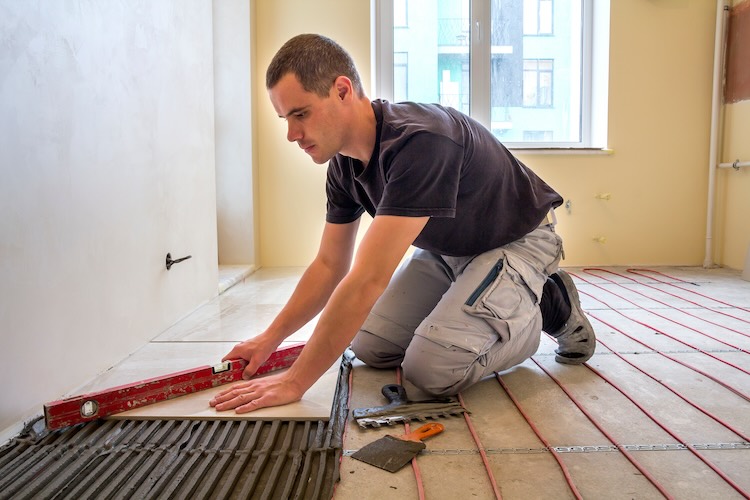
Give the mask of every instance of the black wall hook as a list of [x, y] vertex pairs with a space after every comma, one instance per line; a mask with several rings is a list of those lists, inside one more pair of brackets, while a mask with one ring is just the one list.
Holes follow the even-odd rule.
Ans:
[[179, 263], [191, 258], [192, 257], [191, 255], [173, 260], [171, 257], [171, 253], [167, 253], [166, 258], [166, 270], [170, 270], [173, 264]]

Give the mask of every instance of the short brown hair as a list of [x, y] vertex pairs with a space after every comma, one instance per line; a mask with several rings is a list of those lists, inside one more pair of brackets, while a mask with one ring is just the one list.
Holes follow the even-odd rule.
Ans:
[[303, 34], [294, 37], [288, 41], [278, 50], [266, 72], [266, 89], [271, 89], [288, 73], [294, 74], [306, 91], [315, 93], [322, 97], [327, 97], [335, 79], [342, 75], [350, 79], [358, 97], [364, 96], [361, 80], [355, 65], [350, 55], [339, 45], [334, 41], [322, 35], [310, 34]]

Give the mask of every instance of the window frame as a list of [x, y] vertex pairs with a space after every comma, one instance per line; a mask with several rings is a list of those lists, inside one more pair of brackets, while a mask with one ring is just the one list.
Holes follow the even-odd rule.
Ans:
[[[582, 0], [582, 64], [580, 140], [572, 142], [503, 142], [510, 149], [575, 151], [582, 150], [607, 150], [609, 47], [609, 24], [610, 0]], [[491, 129], [491, 50], [490, 37], [484, 35], [490, 32], [491, 14], [491, 0], [470, 0], [471, 33], [470, 42], [470, 115], [488, 128]], [[371, 10], [373, 22], [373, 45], [372, 70], [375, 95], [385, 99], [393, 100], [393, 0], [371, 0]]]

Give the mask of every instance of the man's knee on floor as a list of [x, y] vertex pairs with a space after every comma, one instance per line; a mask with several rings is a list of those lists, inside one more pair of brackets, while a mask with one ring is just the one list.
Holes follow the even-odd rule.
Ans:
[[440, 397], [453, 396], [460, 392], [461, 378], [452, 374], [443, 372], [439, 373], [434, 372], [430, 373], [426, 369], [408, 370], [404, 368], [404, 378], [420, 390], [433, 397]]
[[452, 396], [463, 390], [474, 383], [471, 368], [462, 363], [447, 363], [435, 356], [411, 356], [407, 354], [402, 364], [404, 376], [407, 380], [421, 390], [430, 395], [436, 397]]
[[351, 348], [357, 358], [369, 366], [375, 368], [394, 368], [400, 365], [404, 355], [404, 350], [399, 346], [361, 329], [351, 343]]

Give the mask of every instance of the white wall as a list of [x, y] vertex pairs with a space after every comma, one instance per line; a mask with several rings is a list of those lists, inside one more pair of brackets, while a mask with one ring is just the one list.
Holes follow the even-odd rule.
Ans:
[[[19, 421], [41, 411], [42, 403], [62, 396], [114, 364], [217, 293], [216, 207], [214, 152], [212, 9], [211, 0], [173, 0], [120, 2], [41, 0], [0, 0], [0, 323], [0, 374], [0, 437], [4, 439]], [[177, 258], [191, 253], [193, 258], [166, 271], [164, 261], [167, 251]]]
[[228, 265], [235, 264], [257, 265], [257, 241], [254, 217], [257, 197], [253, 190], [255, 185], [253, 165], [257, 156], [256, 150], [253, 146], [253, 82], [254, 40], [252, 28], [255, 2], [248, 0], [222, 0], [213, 3], [214, 25], [214, 51], [216, 144], [217, 218], [219, 263]]

